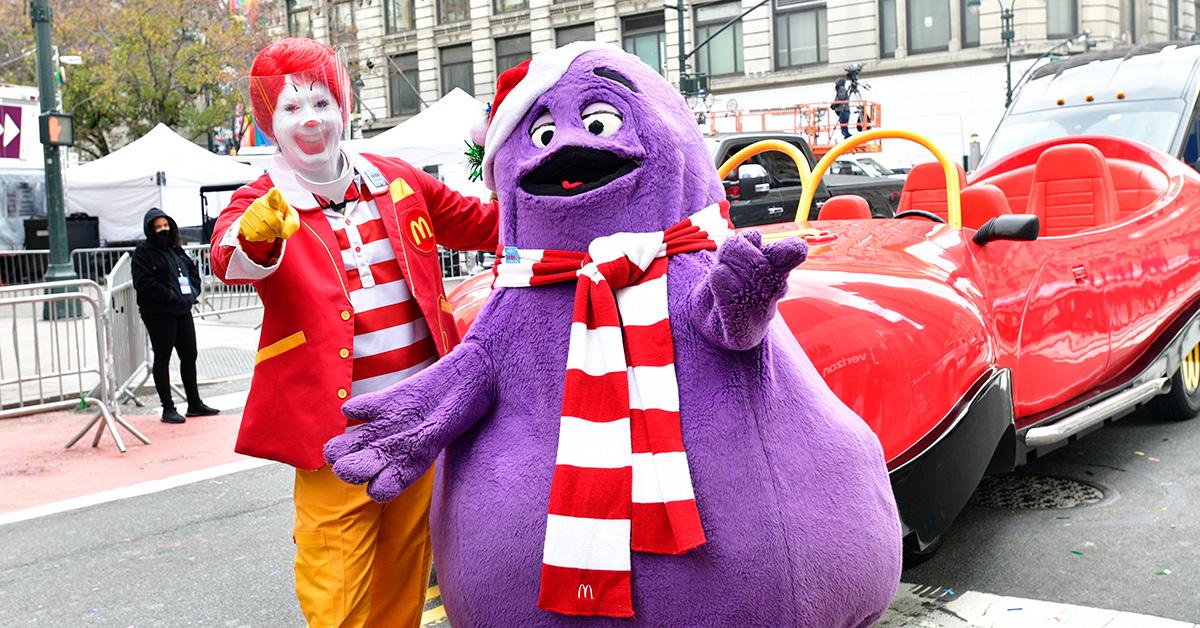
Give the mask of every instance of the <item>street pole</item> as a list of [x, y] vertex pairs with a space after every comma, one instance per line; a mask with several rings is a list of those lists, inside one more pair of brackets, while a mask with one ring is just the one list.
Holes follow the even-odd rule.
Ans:
[[1011, 53], [1013, 41], [1015, 37], [1014, 22], [1014, 14], [1012, 6], [1006, 7], [1001, 2], [1002, 14], [1001, 12], [1002, 24], [1002, 38], [1005, 42], [1006, 88], [1006, 99], [1005, 103], [1006, 109], [1011, 105], [1013, 92], [1011, 62], [1012, 58]]
[[665, 8], [677, 11], [677, 37], [678, 59], [679, 83], [680, 92], [684, 94], [684, 82], [686, 75], [686, 62], [687, 56], [684, 51], [685, 49], [685, 28], [684, 13], [686, 9], [683, 0], [679, 0], [675, 5], [665, 4]]
[[685, 6], [682, 0], [679, 1], [676, 7], [677, 15], [677, 37], [679, 60], [678, 59], [680, 78], [681, 82], [686, 72], [685, 38], [685, 15], [684, 17]]
[[[45, 277], [46, 281], [65, 281], [77, 278], [70, 261], [64, 209], [62, 175], [59, 146], [52, 146], [43, 138], [45, 188], [50, 250], [50, 262]], [[39, 97], [43, 114], [54, 112], [56, 108], [56, 83], [51, 40], [51, 11], [48, 0], [31, 0], [31, 17], [36, 36], [36, 54]]]

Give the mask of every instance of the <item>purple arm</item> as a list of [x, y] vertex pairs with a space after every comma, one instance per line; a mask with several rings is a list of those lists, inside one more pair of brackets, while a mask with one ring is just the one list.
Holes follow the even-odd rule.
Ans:
[[426, 472], [443, 448], [468, 429], [490, 409], [495, 400], [496, 377], [490, 357], [480, 345], [468, 341], [460, 345], [438, 362], [415, 376], [386, 390], [359, 396], [345, 403], [342, 410], [349, 419], [368, 421], [365, 425], [330, 440], [324, 447], [324, 455], [338, 477], [351, 484], [369, 482], [368, 495], [377, 501], [387, 501], [397, 496]]
[[713, 345], [727, 350], [742, 351], [757, 347], [766, 335], [768, 324], [775, 314], [777, 301], [786, 293], [788, 274], [806, 258], [808, 247], [802, 239], [792, 238], [763, 246], [761, 234], [755, 231], [746, 231], [727, 240], [717, 252], [717, 260], [706, 279], [698, 284], [690, 296], [692, 319], [703, 336]]

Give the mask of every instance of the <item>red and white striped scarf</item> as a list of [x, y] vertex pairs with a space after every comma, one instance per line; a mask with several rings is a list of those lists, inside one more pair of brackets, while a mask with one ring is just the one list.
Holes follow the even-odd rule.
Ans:
[[681, 433], [678, 388], [667, 299], [668, 255], [715, 249], [732, 233], [726, 202], [705, 209], [662, 233], [619, 233], [593, 240], [587, 253], [507, 248], [496, 272], [496, 287], [530, 287], [577, 280], [568, 352], [556, 463], [551, 484], [539, 600], [540, 609], [569, 615], [632, 616], [631, 551], [679, 555], [706, 542], [695, 499]]

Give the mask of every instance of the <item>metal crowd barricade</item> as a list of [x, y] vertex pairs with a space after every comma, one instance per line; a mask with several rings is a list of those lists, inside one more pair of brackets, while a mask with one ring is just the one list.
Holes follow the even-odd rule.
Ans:
[[252, 285], [227, 285], [214, 275], [212, 268], [210, 246], [206, 244], [196, 244], [183, 247], [197, 263], [202, 282], [199, 300], [194, 309], [194, 315], [201, 319], [257, 309], [263, 307]]
[[13, 250], [11, 251], [0, 251], [0, 286], [7, 286], [38, 283], [43, 280], [50, 261], [50, 250]]
[[122, 255], [133, 252], [135, 247], [104, 247], [100, 248], [83, 248], [71, 250], [72, 265], [79, 278], [91, 280], [101, 284], [112, 270]]
[[491, 253], [479, 252], [470, 252], [456, 251], [439, 247], [439, 256], [443, 278], [450, 280], [460, 280], [490, 269], [494, 263], [495, 256]]
[[112, 359], [112, 340], [108, 330], [106, 305], [98, 284], [88, 280], [42, 283], [0, 288], [0, 323], [4, 328], [0, 336], [0, 419], [79, 406], [93, 406], [97, 413], [65, 446], [71, 447], [98, 423], [92, 446], [97, 446], [105, 428], [109, 430], [122, 454], [127, 450], [118, 428], [122, 427], [148, 445], [150, 440], [121, 417], [113, 395], [115, 388], [111, 375]]
[[135, 393], [152, 374], [150, 358], [149, 340], [140, 318], [132, 279], [131, 264], [132, 259], [129, 254], [123, 254], [114, 265], [106, 280], [104, 300], [108, 308], [108, 327], [113, 346], [111, 376], [115, 387], [113, 399], [118, 404], [128, 399], [140, 407], [144, 406]]

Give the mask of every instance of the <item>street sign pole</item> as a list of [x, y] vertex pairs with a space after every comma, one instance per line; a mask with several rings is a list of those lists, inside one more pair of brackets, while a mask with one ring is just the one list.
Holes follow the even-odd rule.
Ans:
[[[45, 188], [50, 251], [50, 262], [45, 277], [47, 281], [65, 281], [77, 278], [70, 261], [65, 219], [60, 146], [51, 142], [44, 134], [41, 139], [43, 144], [45, 176]], [[56, 82], [51, 40], [51, 11], [48, 0], [31, 0], [31, 14], [36, 36], [36, 53], [39, 96], [43, 117], [56, 111]]]

